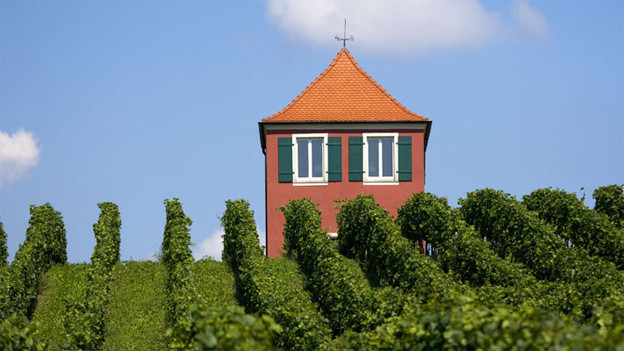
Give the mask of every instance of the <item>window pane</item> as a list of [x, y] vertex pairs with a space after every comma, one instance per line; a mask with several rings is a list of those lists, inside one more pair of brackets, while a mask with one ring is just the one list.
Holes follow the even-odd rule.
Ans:
[[323, 154], [323, 139], [311, 139], [312, 147], [312, 177], [323, 177], [322, 171], [323, 159], [322, 160]]
[[383, 169], [382, 173], [384, 177], [393, 177], [393, 139], [382, 139], [382, 157]]
[[379, 163], [379, 139], [372, 139], [368, 138], [368, 165], [369, 177], [379, 177], [379, 171], [378, 167]]
[[297, 140], [298, 153], [298, 178], [309, 177], [308, 164], [308, 140]]

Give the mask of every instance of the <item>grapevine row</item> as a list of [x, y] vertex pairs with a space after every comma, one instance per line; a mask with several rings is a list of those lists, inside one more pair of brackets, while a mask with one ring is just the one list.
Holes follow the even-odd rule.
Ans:
[[291, 200], [288, 205], [282, 208], [285, 216], [284, 236], [285, 236], [284, 246], [289, 256], [297, 260], [302, 271], [307, 278], [307, 285], [321, 309], [330, 322], [332, 329], [337, 336], [347, 330], [352, 330], [358, 332], [370, 330], [381, 324], [388, 317], [399, 315], [402, 311], [415, 303], [414, 299], [389, 287], [377, 290], [371, 288], [367, 279], [357, 263], [341, 255], [327, 238], [327, 233], [321, 229], [320, 212], [310, 200]]
[[[568, 240], [574, 245], [583, 248], [591, 255], [598, 256], [614, 263], [620, 270], [624, 269], [624, 230], [618, 229], [616, 225], [610, 221], [609, 217], [597, 211], [593, 211], [586, 207], [582, 201], [577, 198], [575, 194], [549, 188], [537, 190], [523, 197], [523, 203], [528, 209], [537, 213], [541, 219], [554, 226], [556, 235], [563, 239]], [[606, 205], [598, 206], [606, 202], [597, 200], [598, 209], [606, 207]]]
[[119, 262], [120, 250], [120, 232], [121, 222], [120, 215], [117, 205], [109, 202], [97, 204], [101, 211], [98, 220], [93, 226], [96, 242], [87, 276], [87, 284], [86, 295], [83, 299], [67, 302], [65, 318], [65, 325], [66, 333], [69, 337], [68, 344], [72, 349], [89, 350], [99, 350], [104, 340], [105, 326], [105, 314], [110, 294], [110, 283], [115, 264]]
[[445, 294], [451, 289], [459, 287], [450, 276], [445, 273], [431, 257], [421, 254], [414, 246], [413, 242], [401, 236], [400, 229], [396, 226], [386, 210], [376, 203], [373, 197], [362, 194], [350, 201], [343, 201], [339, 206], [339, 212], [337, 216], [338, 232], [338, 246], [340, 253], [359, 262], [363, 269], [376, 284], [400, 287], [404, 291], [412, 294], [420, 300], [425, 302], [430, 296]]
[[184, 213], [179, 199], [165, 200], [167, 218], [162, 245], [162, 260], [167, 272], [165, 287], [168, 302], [166, 307], [167, 323], [170, 327], [167, 333], [171, 339], [170, 348], [181, 350], [198, 349], [243, 349], [266, 350], [271, 349], [273, 337], [276, 332], [280, 331], [280, 327], [269, 317], [264, 316], [259, 318], [245, 314], [243, 309], [237, 306], [224, 307], [220, 306], [199, 306], [190, 275], [193, 263], [190, 247], [191, 241], [189, 226], [193, 223]]
[[329, 338], [331, 333], [327, 326], [328, 322], [319, 312], [307, 293], [296, 287], [303, 285], [296, 266], [286, 259], [267, 259], [260, 248], [253, 213], [249, 208], [249, 203], [243, 200], [226, 201], [226, 210], [221, 220], [225, 233], [223, 237], [224, 242], [223, 259], [232, 268], [239, 299], [249, 312], [272, 316], [283, 329], [274, 342], [277, 347], [290, 350], [306, 350], [317, 349]]

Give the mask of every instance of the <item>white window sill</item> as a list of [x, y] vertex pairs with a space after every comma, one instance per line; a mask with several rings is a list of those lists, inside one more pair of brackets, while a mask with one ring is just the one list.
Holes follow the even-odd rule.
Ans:
[[328, 182], [324, 181], [326, 182], [293, 182], [293, 186], [327, 186], [328, 184]]
[[363, 185], [397, 185], [400, 183], [397, 181], [373, 181], [369, 180], [363, 182]]

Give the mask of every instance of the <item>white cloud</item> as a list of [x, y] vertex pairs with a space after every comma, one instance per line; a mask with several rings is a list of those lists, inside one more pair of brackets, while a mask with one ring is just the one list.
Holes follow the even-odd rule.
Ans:
[[546, 21], [540, 12], [532, 7], [530, 5], [527, 1], [521, 0], [515, 0], [512, 10], [512, 16], [519, 27], [539, 36], [545, 36], [547, 31]]
[[[193, 247], [193, 256], [195, 260], [201, 259], [207, 256], [212, 257], [219, 261], [223, 258], [221, 256], [223, 248], [223, 241], [222, 236], [225, 232], [221, 229], [217, 229], [209, 236], [204, 239], [198, 244]], [[263, 231], [259, 231], [260, 246], [265, 246], [265, 236]]]
[[507, 37], [519, 26], [538, 34], [545, 31], [546, 23], [541, 14], [524, 0], [514, 0], [511, 10], [514, 22], [509, 24], [502, 20], [502, 14], [485, 8], [479, 0], [277, 0], [267, 0], [267, 13], [269, 18], [283, 31], [295, 40], [308, 42], [319, 45], [338, 45], [332, 39], [335, 34], [343, 35], [343, 18], [347, 18], [347, 36], [353, 33], [359, 49], [392, 54], [406, 54], [411, 55], [440, 50], [476, 46]]
[[38, 164], [40, 152], [32, 132], [28, 132], [20, 128], [18, 131], [11, 135], [0, 130], [0, 189], [5, 182], [18, 179], [28, 172], [32, 168]]
[[207, 256], [213, 257], [215, 259], [220, 261], [223, 248], [223, 243], [222, 236], [225, 232], [221, 229], [217, 229], [209, 236], [204, 239], [199, 243], [193, 247], [193, 257], [197, 260]]

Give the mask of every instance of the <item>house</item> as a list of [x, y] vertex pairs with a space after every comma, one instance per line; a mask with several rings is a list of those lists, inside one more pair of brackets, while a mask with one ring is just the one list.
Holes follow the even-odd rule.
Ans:
[[286, 107], [277, 113], [259, 122], [261, 147], [265, 157], [266, 223], [266, 245], [268, 257], [278, 257], [283, 249], [283, 214], [277, 209], [291, 199], [312, 198], [322, 212], [322, 226], [330, 233], [337, 233], [335, 199], [351, 199], [362, 193], [373, 194], [377, 202], [396, 216], [396, 207], [404, 203], [412, 193], [424, 191], [425, 175], [425, 154], [431, 123], [428, 119], [410, 111], [397, 101], [360, 67], [347, 49], [341, 49], [328, 68]]

